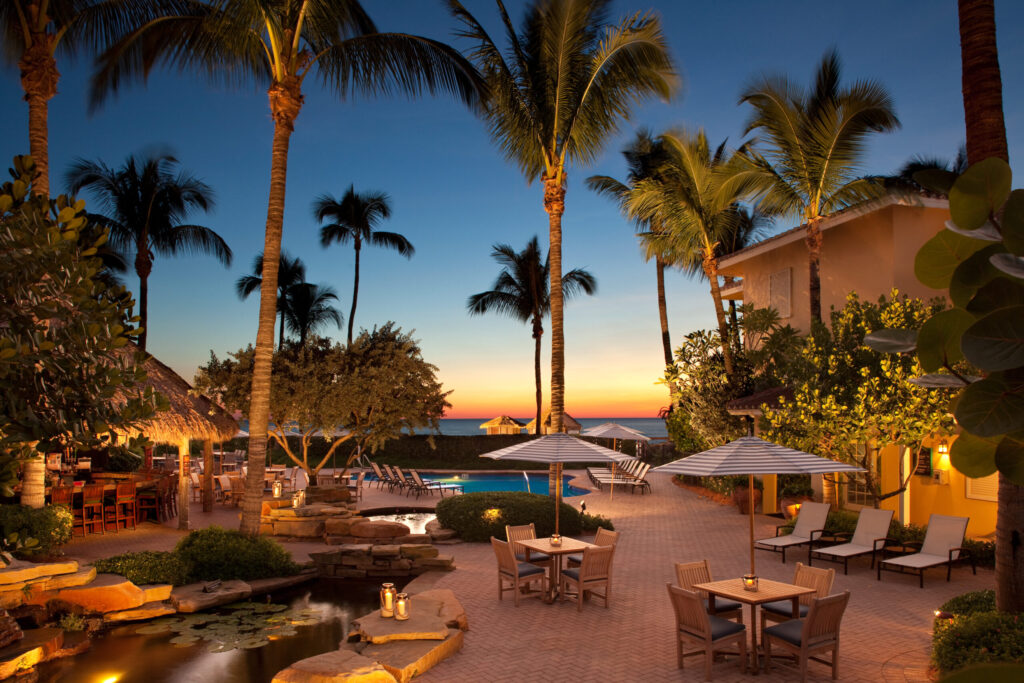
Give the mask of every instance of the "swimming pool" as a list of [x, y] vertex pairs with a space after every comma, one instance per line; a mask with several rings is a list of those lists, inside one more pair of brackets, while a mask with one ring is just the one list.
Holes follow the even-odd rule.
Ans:
[[[497, 491], [527, 491], [548, 496], [548, 474], [543, 472], [534, 472], [529, 474], [529, 484], [523, 474], [475, 472], [454, 474], [424, 471], [420, 473], [424, 478], [448, 484], [461, 484], [464, 488], [464, 492]], [[562, 497], [568, 497], [582, 495], [590, 492], [589, 490], [571, 486], [568, 483], [572, 477], [563, 475]], [[376, 481], [376, 477], [367, 477], [367, 481]]]

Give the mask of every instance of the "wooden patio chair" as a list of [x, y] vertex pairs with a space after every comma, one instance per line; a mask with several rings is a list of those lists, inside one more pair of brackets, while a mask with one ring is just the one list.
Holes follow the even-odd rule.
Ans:
[[[724, 650], [735, 643], [741, 669], [745, 674], [747, 669], [746, 626], [708, 613], [704, 602], [697, 593], [670, 584], [666, 584], [670, 599], [675, 613], [676, 623], [677, 664], [683, 670], [685, 657], [700, 654], [704, 654], [705, 680], [712, 681], [712, 669], [715, 652]], [[684, 643], [696, 644], [701, 649], [686, 654]]]
[[975, 559], [963, 545], [969, 518], [931, 514], [923, 543], [902, 543], [902, 549], [919, 548], [919, 552], [889, 559], [884, 559], [878, 563], [876, 580], [880, 580], [882, 570], [912, 573], [917, 573], [919, 577], [919, 587], [923, 589], [923, 577], [925, 569], [934, 567], [947, 566], [947, 582], [951, 581], [951, 571], [953, 563], [969, 561], [973, 572], [976, 576], [976, 566]]
[[337, 481], [333, 474], [325, 474], [317, 473], [316, 477], [317, 487], [333, 487], [337, 486]]
[[[808, 558], [808, 566], [812, 565], [813, 559], [820, 559], [843, 564], [844, 574], [848, 574], [848, 561], [852, 558], [871, 554], [871, 568], [875, 569], [876, 555], [885, 547], [893, 514], [892, 510], [862, 508], [859, 514], [856, 527], [848, 542], [823, 548], [815, 549], [813, 543], [809, 545]], [[836, 537], [843, 537], [840, 533]]]
[[[543, 568], [533, 564], [522, 562], [517, 562], [513, 554], [511, 545], [491, 536], [491, 542], [498, 564], [498, 578], [499, 600], [503, 600], [503, 593], [510, 589], [513, 593], [514, 605], [518, 607], [521, 587], [526, 586], [528, 590], [532, 583], [539, 580], [542, 584], [538, 595], [543, 596], [546, 591], [546, 572]], [[506, 588], [506, 583], [510, 584]]]
[[[594, 541], [594, 545], [603, 546], [615, 546], [620, 536], [620, 532], [612, 531], [599, 526], [595, 536]], [[582, 563], [582, 554], [573, 554], [567, 556], [567, 567], [578, 566]]]
[[192, 500], [194, 502], [200, 501], [202, 496], [202, 486], [200, 477], [200, 473], [192, 472], [189, 476], [191, 486]]
[[122, 525], [127, 531], [130, 520], [132, 530], [136, 529], [136, 486], [134, 481], [117, 483], [114, 499], [105, 506], [105, 521], [108, 526], [112, 524], [116, 534]]
[[535, 525], [531, 523], [526, 525], [506, 525], [506, 535], [508, 543], [512, 546], [516, 560], [520, 562], [525, 562], [542, 566], [551, 566], [553, 558], [547, 554], [534, 551], [520, 546], [518, 542], [522, 540], [531, 540], [536, 538]]
[[[712, 582], [713, 578], [708, 560], [685, 563], [675, 563], [674, 567], [678, 586], [688, 591], [695, 592], [702, 600], [705, 610], [709, 610], [709, 601], [707, 592], [694, 588], [695, 584]], [[715, 601], [715, 616], [726, 619], [736, 618], [739, 623], [743, 623], [743, 605], [738, 602], [717, 597]]]
[[70, 486], [52, 486], [50, 494], [50, 504], [66, 508], [67, 510], [71, 511], [73, 506], [73, 498], [74, 488]]
[[[770, 670], [772, 662], [772, 645], [778, 646], [797, 656], [801, 682], [806, 681], [809, 660], [831, 665], [833, 681], [838, 678], [838, 664], [840, 629], [842, 617], [850, 597], [849, 590], [840, 594], [823, 598], [816, 598], [812, 601], [806, 618], [791, 620], [769, 627], [763, 631], [762, 639], [764, 644], [766, 661], [766, 671]], [[816, 653], [831, 650], [831, 662], [812, 656]]]
[[231, 497], [231, 502], [233, 506], [238, 507], [240, 504], [244, 495], [245, 489], [245, 479], [241, 477], [230, 477], [230, 482], [232, 494]]
[[798, 614], [794, 618], [792, 600], [782, 600], [765, 603], [761, 605], [761, 628], [763, 632], [766, 627], [767, 621], [781, 622], [796, 618], [803, 618], [807, 617], [811, 604], [815, 599], [827, 597], [831, 592], [835, 577], [835, 570], [831, 568], [827, 569], [810, 567], [797, 562], [793, 581], [794, 585], [809, 588], [814, 588], [815, 592], [800, 596], [798, 603]]
[[[562, 602], [567, 598], [570, 585], [574, 586], [578, 612], [582, 610], [582, 605], [587, 595], [599, 597], [604, 601], [604, 607], [608, 608], [610, 600], [612, 577], [612, 567], [615, 549], [614, 545], [606, 546], [585, 548], [581, 565], [577, 568], [568, 568], [563, 570], [559, 579], [559, 584]], [[604, 587], [604, 593], [598, 593], [596, 589]]]
[[786, 525], [777, 526], [775, 537], [757, 540], [754, 546], [760, 550], [768, 550], [782, 553], [782, 560], [785, 564], [786, 549], [797, 546], [811, 544], [823, 535], [830, 506], [824, 503], [805, 502], [801, 505], [798, 517], [791, 534], [780, 535]]
[[282, 492], [295, 491], [295, 480], [299, 469], [295, 467], [286, 467], [282, 475], [279, 479], [282, 485]]
[[84, 533], [105, 533], [104, 500], [104, 484], [88, 484], [82, 487], [82, 509]]
[[348, 490], [353, 494], [354, 500], [359, 501], [362, 497], [362, 488], [366, 474], [365, 470], [360, 472], [354, 484], [346, 484]]
[[218, 489], [220, 494], [220, 499], [223, 504], [230, 504], [234, 495], [231, 479], [229, 475], [222, 474], [214, 477]]

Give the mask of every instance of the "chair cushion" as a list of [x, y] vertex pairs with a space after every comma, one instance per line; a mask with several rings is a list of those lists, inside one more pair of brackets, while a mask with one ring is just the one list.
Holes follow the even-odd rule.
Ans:
[[801, 646], [801, 638], [804, 621], [803, 619], [792, 619], [776, 625], [770, 626], [765, 629], [765, 634], [775, 636], [797, 647]]
[[744, 624], [739, 623], [720, 617], [709, 615], [711, 630], [712, 642], [721, 638], [726, 637], [745, 630]]
[[520, 562], [518, 565], [518, 573], [520, 577], [528, 576], [545, 572], [544, 568], [537, 566], [533, 564]]
[[577, 581], [579, 580], [579, 568], [567, 568], [569, 569], [564, 569], [562, 573]]
[[[550, 561], [550, 556], [546, 554], [532, 551], [531, 550], [529, 563], [541, 563]], [[520, 562], [527, 562], [525, 553], [516, 553], [515, 558]]]
[[[781, 600], [762, 604], [761, 608], [766, 611], [788, 617], [792, 616], [792, 600]], [[804, 604], [799, 604], [799, 618], [805, 618], [809, 612], [809, 606]]]
[[582, 554], [574, 554], [566, 556], [569, 562], [573, 562], [577, 564], [582, 564], [582, 558], [583, 558]]
[[[742, 603], [737, 602], [718, 597], [715, 601], [715, 607], [716, 613], [725, 612], [729, 612], [738, 609], [742, 609]], [[706, 610], [709, 610], [709, 600], [705, 598], [704, 605]]]

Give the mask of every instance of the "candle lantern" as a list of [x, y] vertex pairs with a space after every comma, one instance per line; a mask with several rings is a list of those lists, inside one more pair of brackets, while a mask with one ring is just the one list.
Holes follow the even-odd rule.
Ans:
[[393, 617], [395, 613], [396, 590], [393, 583], [383, 583], [380, 590], [380, 616], [387, 618]]
[[553, 534], [550, 539], [550, 546], [561, 546], [562, 542], [561, 536], [558, 534]]
[[277, 499], [281, 498], [283, 493], [283, 483], [279, 481], [275, 481], [272, 486], [273, 498]]
[[407, 620], [409, 617], [411, 601], [407, 593], [398, 593], [395, 602], [395, 620]]
[[305, 490], [300, 490], [293, 493], [292, 500], [292, 504], [293, 508], [297, 508], [301, 507], [305, 505]]
[[758, 590], [758, 576], [751, 574], [747, 574], [742, 577], [743, 586], [744, 590], [755, 592]]

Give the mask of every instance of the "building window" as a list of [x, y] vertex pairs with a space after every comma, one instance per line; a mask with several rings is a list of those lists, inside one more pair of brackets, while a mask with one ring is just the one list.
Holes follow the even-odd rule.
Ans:
[[919, 457], [914, 473], [916, 475], [931, 477], [933, 469], [932, 468], [932, 448], [922, 448]]
[[792, 314], [791, 309], [791, 268], [786, 268], [770, 275], [769, 305], [777, 311], [780, 318], [785, 319], [790, 318]]
[[971, 499], [996, 502], [998, 497], [998, 472], [987, 477], [975, 478], [965, 477], [966, 486], [965, 497]]
[[[857, 473], [848, 475], [847, 482], [847, 504], [865, 507], [871, 507], [874, 503], [874, 499], [868, 488], [863, 474]], [[860, 445], [858, 449], [870, 449], [870, 457], [866, 458], [874, 480], [877, 481], [880, 470], [880, 458], [878, 450], [867, 445]]]

